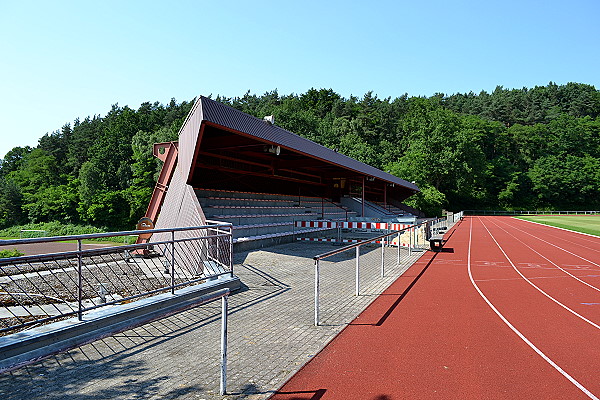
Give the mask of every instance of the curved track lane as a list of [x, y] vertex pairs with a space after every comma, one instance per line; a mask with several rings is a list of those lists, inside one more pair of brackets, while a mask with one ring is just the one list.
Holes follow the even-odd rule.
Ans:
[[[594, 399], [600, 391], [598, 376], [600, 369], [600, 327], [597, 323], [598, 319], [598, 306], [582, 306], [582, 299], [591, 300], [591, 304], [600, 303], [600, 293], [585, 286], [565, 274], [565, 279], [556, 279], [557, 270], [536, 268], [533, 274], [530, 268], [521, 268], [517, 267], [537, 265], [539, 255], [533, 252], [521, 243], [517, 243], [503, 230], [494, 225], [494, 218], [478, 218], [472, 220], [471, 269], [474, 283], [493, 306], [519, 334], [543, 354], [545, 360], [576, 381], [583, 393]], [[546, 256], [559, 264], [566, 253], [556, 252]], [[497, 260], [492, 266], [489, 262], [490, 258]]]
[[[308, 363], [274, 395], [273, 399], [375, 399], [380, 400], [403, 399], [532, 399], [597, 399], [600, 394], [599, 374], [600, 370], [600, 331], [537, 290], [520, 275], [507, 258], [516, 257], [519, 262], [538, 255], [520, 243], [516, 252], [511, 247], [519, 242], [504, 231], [497, 219], [467, 218], [446, 236], [448, 240], [442, 253], [427, 253]], [[556, 296], [563, 281], [574, 282], [575, 297], [585, 288], [599, 297], [599, 293], [552, 266], [552, 269], [534, 268], [523, 273], [537, 284], [540, 280], [557, 282], [543, 287]], [[562, 301], [575, 308], [575, 302], [561, 297]], [[492, 236], [499, 236], [499, 247]]]
[[[587, 246], [582, 249], [565, 248], [548, 241], [548, 235], [544, 233], [540, 238], [535, 225], [526, 226], [527, 230], [523, 229], [517, 223], [509, 224], [505, 222], [497, 220], [493, 220], [491, 225], [501, 229], [511, 237], [507, 239], [512, 241], [517, 247], [520, 245], [525, 246], [532, 252], [543, 259], [542, 264], [537, 264], [530, 262], [524, 264], [524, 268], [538, 268], [547, 271], [558, 270], [594, 290], [600, 291], [600, 264], [594, 260], [600, 259], [600, 238], [598, 243], [599, 249], [592, 249], [593, 253], [586, 254], [589, 258], [583, 257], [581, 253], [591, 249]], [[556, 277], [564, 277], [557, 271]], [[558, 255], [560, 259], [556, 259]]]
[[495, 223], [509, 227], [516, 232], [520, 232], [533, 238], [537, 238], [537, 240], [553, 246], [566, 252], [570, 252], [584, 258], [598, 258], [600, 255], [600, 237], [590, 235], [563, 229], [510, 217], [500, 217], [495, 219]]
[[[483, 226], [512, 268], [519, 276], [523, 280], [549, 300], [561, 306], [565, 311], [569, 312], [598, 329], [600, 329], [600, 307], [591, 307], [587, 304], [592, 304], [600, 299], [600, 292], [596, 286], [576, 277], [560, 265], [566, 266], [572, 261], [573, 255], [563, 252], [557, 251], [553, 248], [540, 249], [540, 242], [531, 237], [520, 240], [508, 230], [491, 221], [482, 220]], [[528, 238], [538, 249], [536, 250], [527, 243]], [[590, 267], [599, 272], [597, 267], [589, 264], [584, 267]]]

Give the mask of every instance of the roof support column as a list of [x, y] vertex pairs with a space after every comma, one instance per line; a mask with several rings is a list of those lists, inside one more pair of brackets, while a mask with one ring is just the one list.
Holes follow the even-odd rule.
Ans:
[[384, 183], [384, 209], [388, 210], [387, 209], [387, 184], [384, 180], [383, 185]]
[[361, 201], [362, 207], [361, 216], [364, 217], [365, 215], [364, 216], [365, 204], [364, 206], [365, 198], [365, 178], [363, 175], [362, 180], [362, 203]]

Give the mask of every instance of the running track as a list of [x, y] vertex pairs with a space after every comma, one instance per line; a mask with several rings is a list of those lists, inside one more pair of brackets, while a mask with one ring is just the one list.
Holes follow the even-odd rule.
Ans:
[[448, 232], [444, 252], [438, 253], [428, 252], [279, 390], [271, 399], [366, 399], [381, 400], [404, 399], [598, 399], [600, 395], [600, 238], [570, 232], [506, 217], [468, 217]]

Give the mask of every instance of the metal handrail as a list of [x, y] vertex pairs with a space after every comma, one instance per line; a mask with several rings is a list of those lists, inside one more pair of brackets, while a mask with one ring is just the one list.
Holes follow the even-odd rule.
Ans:
[[[170, 228], [166, 228], [146, 230], [139, 230], [99, 233], [85, 234], [79, 235], [57, 236], [37, 238], [14, 239], [0, 240], [0, 246], [19, 244], [27, 244], [45, 242], [50, 242], [76, 240], [85, 240], [109, 237], [116, 237], [130, 235], [136, 235], [152, 233], [179, 232], [184, 231], [208, 229], [218, 229], [217, 227], [234, 226], [230, 223], [219, 223], [219, 224], [190, 227]], [[227, 231], [223, 231], [224, 234]]]
[[[64, 252], [32, 255], [27, 256], [8, 257], [0, 259], [0, 266], [13, 263], [15, 261], [25, 262], [36, 261], [53, 260], [59, 258], [65, 258], [79, 254], [86, 255], [101, 255], [121, 250], [144, 249], [150, 244], [154, 246], [172, 243], [179, 243], [189, 241], [197, 240], [197, 238], [182, 238], [178, 239], [159, 241], [149, 243], [118, 245], [120, 246], [112, 246], [108, 248], [100, 248], [76, 250]], [[229, 232], [225, 231], [220, 231], [222, 235], [207, 235], [200, 237], [203, 239], [217, 238], [229, 235]], [[21, 242], [20, 242], [14, 244], [26, 244]], [[54, 242], [49, 240], [43, 242]], [[0, 240], [0, 245], [4, 245], [1, 242]], [[143, 232], [149, 232], [147, 230]]]
[[[168, 291], [174, 292], [178, 288], [225, 275], [233, 276], [232, 223], [191, 227], [128, 231], [43, 238], [35, 238], [0, 241], [0, 245], [44, 243], [68, 240], [76, 242], [77, 250], [73, 251], [6, 258], [0, 260], [0, 274], [4, 281], [2, 294], [7, 302], [0, 309], [15, 320], [4, 326], [0, 326], [0, 333], [9, 332], [77, 314], [80, 321], [84, 312], [109, 305], [132, 300]], [[129, 235], [133, 232], [138, 234], [159, 233], [170, 233], [166, 239], [143, 244], [119, 245], [96, 249], [82, 249], [82, 240], [104, 237]], [[151, 245], [157, 258], [144, 258], [134, 261], [132, 254], [142, 249], [149, 250]], [[100, 295], [100, 301], [96, 289], [98, 285], [110, 285], [112, 298], [108, 300]], [[60, 299], [67, 308], [59, 308], [55, 304], [38, 301], [37, 297]], [[202, 231], [192, 237], [176, 238], [175, 232]], [[35, 314], [30, 310], [35, 307]]]
[[418, 224], [412, 225], [406, 228], [399, 230], [395, 230], [379, 236], [371, 238], [355, 243], [350, 244], [346, 246], [324, 253], [314, 256], [313, 260], [318, 260], [323, 259], [328, 257], [351, 249], [357, 247], [377, 241], [383, 238], [405, 232], [405, 231], [414, 229], [423, 225], [430, 223], [436, 223], [445, 219], [440, 218], [435, 220], [422, 222]]
[[[381, 256], [381, 278], [385, 276], [384, 262], [385, 240], [382, 240], [390, 236], [398, 235], [397, 256], [397, 264], [400, 264], [400, 234], [407, 231], [413, 231], [425, 225], [425, 227], [442, 222], [449, 222], [445, 216], [434, 220], [430, 220], [419, 223], [400, 230], [395, 230], [379, 236], [371, 238], [355, 243], [324, 253], [317, 255], [313, 257], [315, 267], [314, 298], [314, 325], [318, 327], [320, 318], [319, 313], [320, 279], [320, 261], [326, 258], [352, 249], [356, 249], [356, 259], [355, 294], [357, 297], [360, 293], [360, 288], [359, 284], [360, 278], [360, 247], [381, 240], [382, 253]], [[409, 242], [409, 250], [412, 254], [412, 244]], [[409, 241], [412, 241], [412, 233], [409, 237]]]

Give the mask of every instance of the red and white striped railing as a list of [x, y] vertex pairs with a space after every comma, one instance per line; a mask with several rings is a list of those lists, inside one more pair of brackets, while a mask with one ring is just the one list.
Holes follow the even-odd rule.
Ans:
[[337, 228], [358, 229], [367, 229], [390, 230], [401, 230], [409, 227], [409, 224], [393, 223], [367, 222], [346, 222], [324, 221], [296, 221], [295, 226], [300, 227], [329, 228], [333, 229]]

